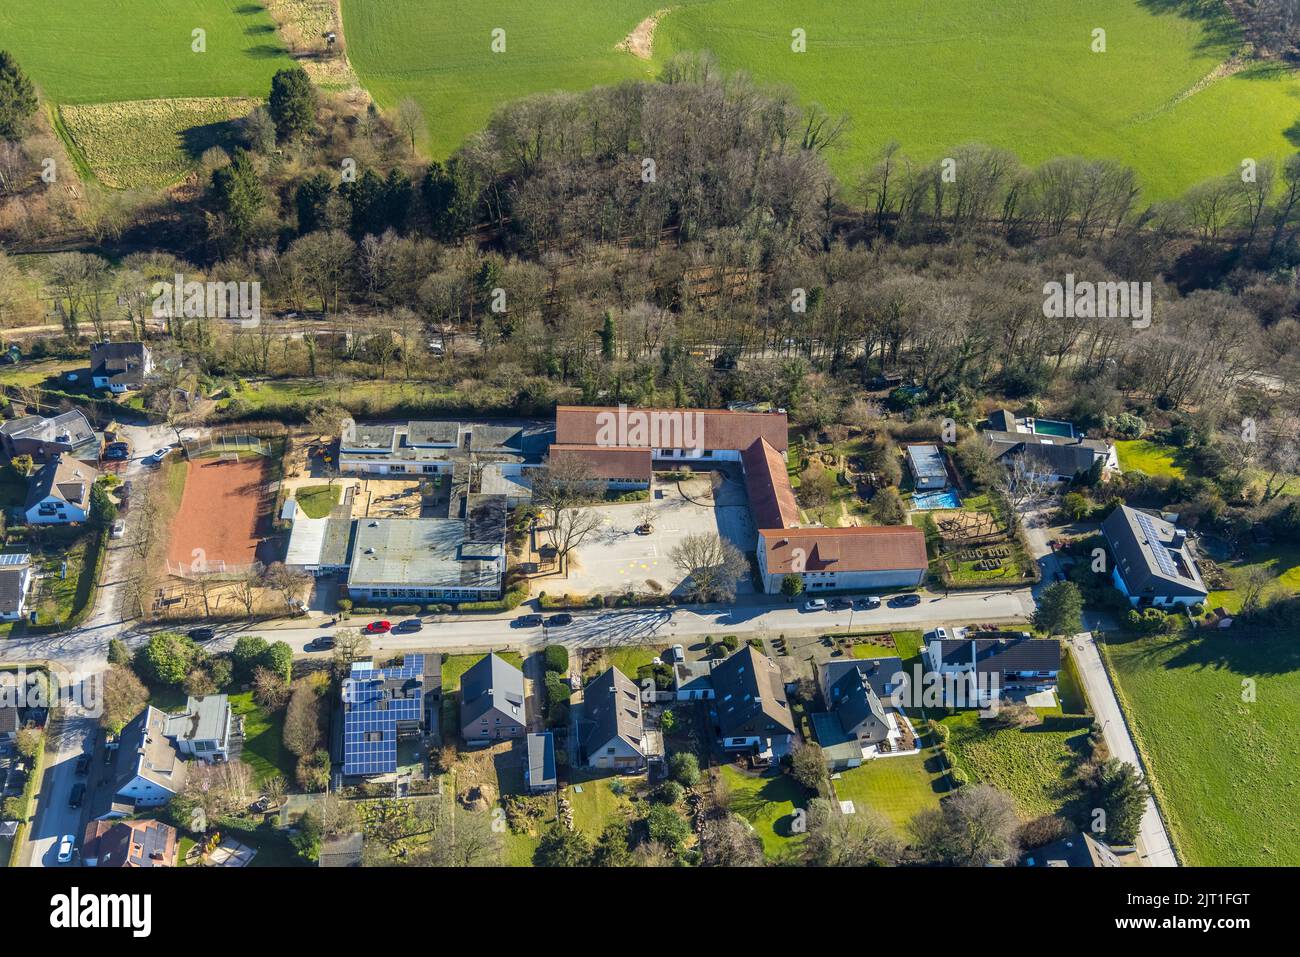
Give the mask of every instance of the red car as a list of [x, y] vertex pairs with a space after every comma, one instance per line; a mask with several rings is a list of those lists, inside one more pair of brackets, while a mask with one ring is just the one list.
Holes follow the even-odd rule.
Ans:
[[382, 620], [369, 623], [364, 629], [366, 633], [373, 634], [386, 633], [390, 631], [392, 626], [390, 622], [386, 620]]

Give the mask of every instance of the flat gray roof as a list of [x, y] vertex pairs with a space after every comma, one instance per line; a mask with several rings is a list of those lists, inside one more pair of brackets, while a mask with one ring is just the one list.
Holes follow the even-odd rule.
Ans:
[[[463, 558], [461, 549], [466, 533], [466, 522], [458, 519], [428, 519], [369, 518], [357, 520], [348, 585], [365, 587], [389, 585], [492, 588], [499, 584], [504, 544], [489, 550], [481, 545], [474, 547], [475, 557]], [[491, 553], [495, 560], [483, 559], [485, 552]]]

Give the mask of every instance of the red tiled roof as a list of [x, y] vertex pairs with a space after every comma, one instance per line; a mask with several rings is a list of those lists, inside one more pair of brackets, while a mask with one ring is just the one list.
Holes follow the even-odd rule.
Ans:
[[[643, 447], [684, 448], [696, 444], [708, 450], [744, 450], [760, 438], [764, 438], [782, 455], [788, 448], [788, 426], [786, 413], [780, 412], [742, 412], [726, 410], [556, 406], [556, 443], [564, 445], [622, 445]], [[663, 439], [658, 446], [631, 433], [638, 422], [658, 428]], [[645, 419], [651, 414], [659, 414], [660, 418]]]
[[650, 481], [652, 473], [652, 453], [650, 448], [611, 447], [592, 445], [570, 445], [552, 444], [549, 451], [550, 459], [582, 459], [591, 465], [591, 477], [607, 480], [620, 479]]
[[763, 438], [758, 438], [741, 453], [749, 505], [757, 528], [786, 528], [799, 524], [799, 511], [795, 495], [789, 479], [785, 461], [777, 450]]
[[926, 569], [928, 562], [924, 536], [920, 529], [910, 525], [796, 529], [760, 529], [758, 533], [767, 555], [768, 574], [786, 574], [794, 571], [799, 564], [802, 571], [868, 571]]

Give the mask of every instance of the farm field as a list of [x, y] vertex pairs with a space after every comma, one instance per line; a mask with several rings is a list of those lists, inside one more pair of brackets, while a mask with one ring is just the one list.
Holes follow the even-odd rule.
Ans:
[[[1204, 83], [1240, 43], [1237, 28], [1219, 6], [1171, 0], [1096, 0], [1083, 6], [1071, 0], [878, 0], [867, 17], [856, 6], [833, 0], [807, 0], [794, 16], [782, 0], [678, 0], [657, 26], [649, 62], [614, 49], [636, 24], [665, 6], [658, 0], [504, 0], [489, 5], [468, 0], [342, 0], [349, 56], [362, 82], [385, 108], [410, 95], [423, 105], [430, 132], [426, 148], [435, 158], [449, 154], [504, 100], [551, 89], [575, 89], [653, 75], [674, 52], [709, 48], [726, 71], [747, 71], [761, 83], [787, 85], [835, 113], [848, 112], [855, 122], [830, 162], [844, 176], [857, 169], [891, 138], [917, 159], [935, 159], [961, 144], [978, 140], [1010, 149], [1031, 164], [1062, 154], [1114, 157], [1138, 169], [1149, 198], [1174, 195], [1199, 180], [1236, 170], [1243, 156], [1276, 157], [1292, 152], [1285, 133], [1295, 120], [1296, 78], [1262, 66]], [[807, 31], [807, 53], [791, 52], [791, 29]], [[506, 30], [506, 53], [490, 51], [491, 30]], [[1092, 29], [1105, 28], [1107, 52], [1091, 52]]]
[[[0, 6], [0, 37], [57, 111], [55, 121], [82, 175], [91, 173], [105, 186], [120, 188], [169, 185], [182, 179], [195, 165], [203, 150], [224, 140], [225, 121], [247, 112], [250, 105], [238, 98], [265, 98], [274, 72], [292, 64], [264, 7], [244, 0], [171, 0], [163, 5], [153, 0], [62, 0], [45, 6], [38, 18], [23, 3]], [[205, 51], [192, 50], [194, 29], [205, 30]]]
[[1294, 791], [1300, 780], [1300, 745], [1295, 737], [1296, 701], [1300, 699], [1300, 652], [1293, 633], [1250, 634], [1235, 629], [1224, 634], [1136, 637], [1109, 635], [1102, 647], [1138, 744], [1149, 767], [1172, 839], [1184, 864], [1195, 866], [1300, 865], [1300, 826], [1295, 815]]

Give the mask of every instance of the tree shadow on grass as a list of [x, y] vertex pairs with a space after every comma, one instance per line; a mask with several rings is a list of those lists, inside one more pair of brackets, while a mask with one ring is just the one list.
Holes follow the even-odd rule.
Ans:
[[1197, 22], [1203, 27], [1203, 35], [1195, 46], [1199, 53], [1241, 43], [1243, 33], [1240, 25], [1221, 0], [1138, 0], [1138, 6], [1155, 15], [1173, 15]]
[[258, 44], [245, 49], [244, 54], [250, 58], [259, 59], [271, 59], [283, 57], [287, 57], [289, 53], [283, 46], [270, 44]]
[[228, 154], [244, 143], [238, 120], [226, 120], [188, 128], [180, 133], [180, 147], [187, 157], [195, 161], [199, 160], [206, 151], [214, 146], [222, 148]]

